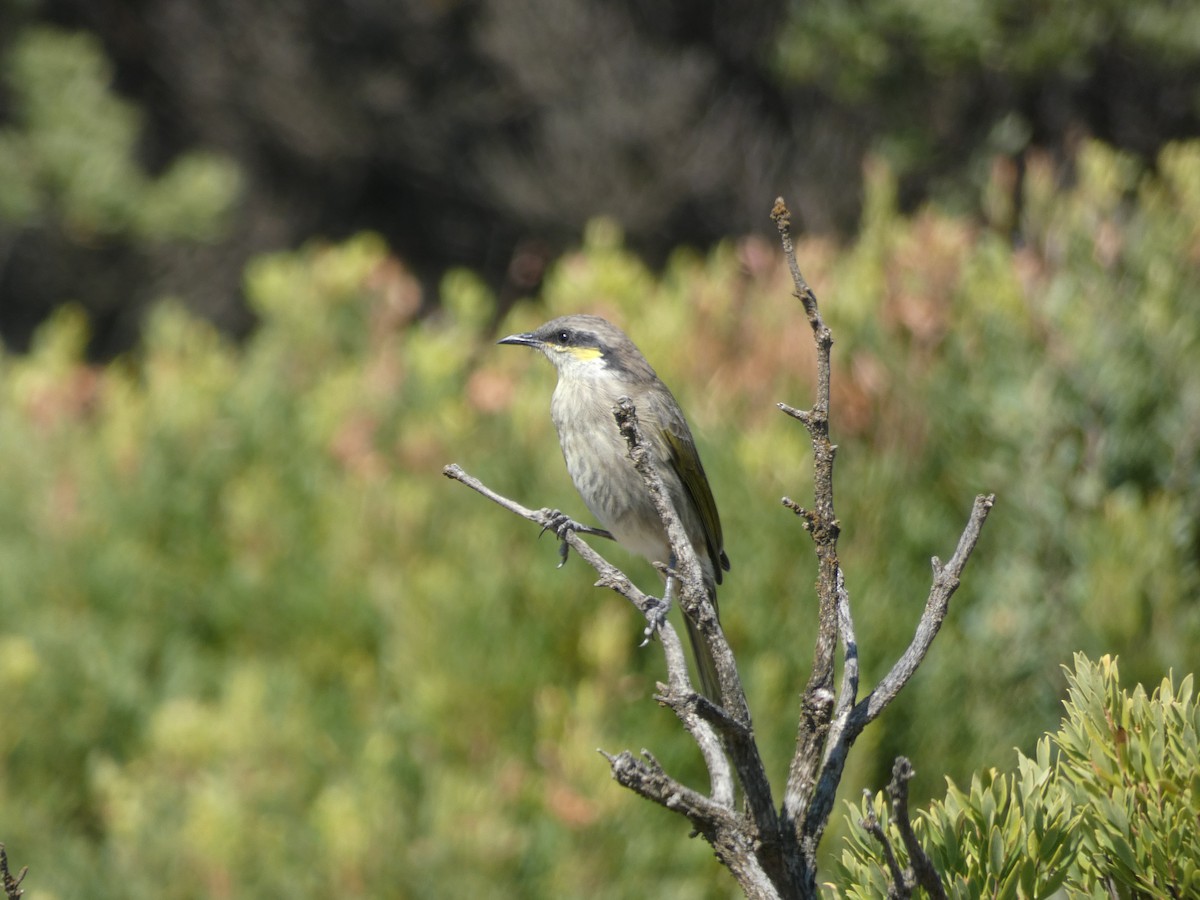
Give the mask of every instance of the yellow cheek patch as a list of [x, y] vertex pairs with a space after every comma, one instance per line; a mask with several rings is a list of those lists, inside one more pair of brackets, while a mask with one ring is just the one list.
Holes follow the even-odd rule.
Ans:
[[599, 359], [602, 354], [598, 348], [580, 347], [570, 347], [565, 349], [577, 359], [581, 361], [589, 361]]

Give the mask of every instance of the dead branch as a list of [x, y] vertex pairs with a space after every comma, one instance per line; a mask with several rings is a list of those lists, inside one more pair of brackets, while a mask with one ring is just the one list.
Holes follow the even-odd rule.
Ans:
[[23, 867], [15, 878], [11, 875], [5, 845], [0, 842], [0, 882], [2, 882], [6, 900], [17, 900], [24, 894], [24, 890], [20, 887], [28, 872], [28, 866]]
[[897, 827], [909, 859], [909, 869], [906, 873], [906, 882], [922, 887], [933, 900], [945, 900], [946, 896], [942, 882], [931, 861], [916, 838], [908, 811], [908, 784], [916, 773], [907, 757], [899, 757], [894, 762], [893, 775], [888, 787], [888, 793], [892, 803], [892, 823]]
[[[578, 534], [575, 528], [567, 528], [560, 538], [599, 574], [596, 586], [611, 589], [631, 602], [655, 629], [662, 644], [668, 672], [668, 686], [660, 686], [662, 701], [672, 709], [700, 749], [708, 768], [714, 796], [731, 808], [733, 801], [733, 784], [728, 763], [721, 749], [721, 742], [708, 716], [702, 715], [697, 707], [671, 703], [677, 694], [692, 694], [685, 655], [682, 644], [672, 626], [663, 618], [661, 601], [642, 592], [627, 576], [592, 549]], [[504, 508], [545, 528], [553, 526], [558, 520], [558, 512], [548, 509], [532, 510], [491, 490], [456, 464], [450, 464], [443, 468], [443, 475], [466, 485]]]
[[[625, 596], [647, 618], [649, 634], [659, 633], [669, 677], [658, 685], [655, 699], [672, 710], [701, 749], [711, 778], [710, 796], [686, 787], [667, 774], [649, 752], [606, 754], [614, 779], [636, 793], [686, 817], [734, 875], [745, 895], [754, 898], [817, 898], [816, 849], [825, 830], [850, 747], [864, 727], [880, 715], [909, 681], [936, 637], [995, 498], [980, 494], [949, 563], [933, 558], [933, 582], [910, 646], [868, 696], [859, 700], [859, 660], [850, 597], [836, 551], [840, 528], [834, 505], [833, 474], [837, 447], [829, 440], [832, 333], [822, 319], [816, 296], [799, 271], [790, 234], [790, 214], [781, 198], [772, 211], [795, 288], [813, 332], [817, 353], [817, 388], [814, 406], [806, 411], [781, 403], [780, 409], [803, 424], [811, 440], [814, 464], [814, 495], [811, 509], [784, 497], [812, 538], [818, 562], [818, 624], [812, 671], [801, 699], [800, 719], [781, 806], [776, 810], [734, 657], [704, 587], [702, 569], [642, 437], [633, 403], [623, 397], [614, 409], [615, 425], [626, 438], [630, 454], [663, 521], [674, 556], [674, 569], [663, 568], [669, 584], [678, 580], [680, 605], [706, 641], [716, 663], [721, 695], [720, 706], [693, 691], [681, 642], [665, 617], [664, 602], [645, 594], [587, 544], [580, 534], [612, 538], [608, 532], [579, 525], [552, 509], [531, 510], [492, 491], [454, 464], [442, 471], [510, 511], [558, 534], [564, 561], [568, 546], [598, 572], [597, 584]], [[880, 841], [898, 892], [918, 884], [932, 892], [940, 880], [918, 845], [907, 818], [907, 782], [912, 768], [894, 771], [893, 812], [914, 872], [901, 873], [892, 847], [878, 821], [864, 823]], [[743, 791], [746, 814], [733, 809], [735, 776]], [[842, 650], [841, 683], [834, 694], [838, 646]]]

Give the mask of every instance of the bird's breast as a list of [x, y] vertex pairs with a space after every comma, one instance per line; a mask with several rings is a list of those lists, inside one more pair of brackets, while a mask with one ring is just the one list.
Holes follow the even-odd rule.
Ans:
[[551, 411], [568, 471], [578, 492], [591, 513], [625, 547], [652, 560], [664, 561], [671, 555], [664, 530], [645, 485], [629, 457], [627, 444], [615, 421], [613, 408], [620, 397], [628, 393], [620, 384], [604, 385], [591, 381], [582, 383], [560, 380], [552, 400]]

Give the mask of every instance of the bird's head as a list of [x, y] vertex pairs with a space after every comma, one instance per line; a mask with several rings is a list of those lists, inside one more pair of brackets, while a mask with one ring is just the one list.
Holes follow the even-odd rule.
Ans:
[[574, 378], [597, 377], [606, 374], [639, 374], [650, 368], [642, 355], [625, 333], [605, 319], [589, 315], [570, 315], [551, 320], [532, 332], [511, 335], [500, 340], [500, 344], [527, 346], [541, 351], [555, 366], [561, 377]]

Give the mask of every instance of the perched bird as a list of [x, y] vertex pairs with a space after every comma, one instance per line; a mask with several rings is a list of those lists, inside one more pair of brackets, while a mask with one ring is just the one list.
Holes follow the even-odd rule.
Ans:
[[[592, 315], [571, 315], [551, 320], [534, 331], [505, 337], [498, 343], [531, 347], [542, 352], [557, 368], [558, 380], [551, 402], [551, 414], [570, 476], [588, 509], [622, 546], [650, 560], [675, 565], [666, 532], [649, 493], [628, 454], [628, 446], [615, 421], [612, 409], [620, 397], [629, 396], [636, 409], [640, 426], [677, 513], [703, 569], [706, 589], [716, 611], [716, 587], [729, 567], [717, 508], [688, 425], [675, 398], [627, 335], [606, 320]], [[690, 619], [684, 616], [697, 663], [703, 692], [712, 700], [720, 700], [715, 665], [706, 644]]]

